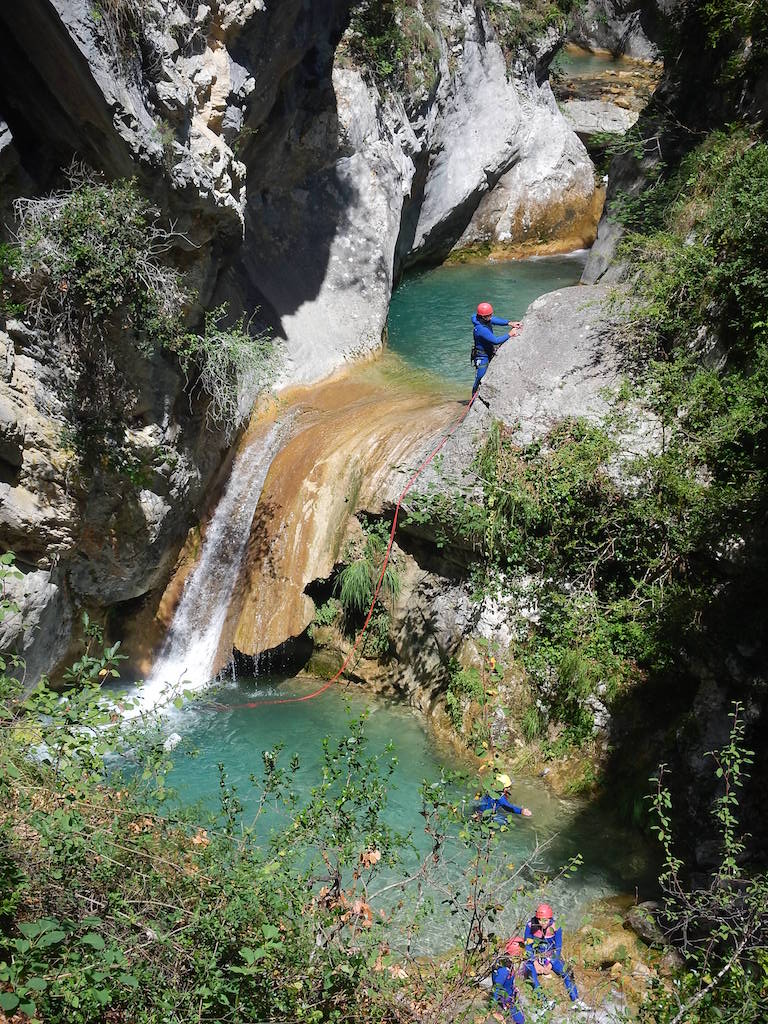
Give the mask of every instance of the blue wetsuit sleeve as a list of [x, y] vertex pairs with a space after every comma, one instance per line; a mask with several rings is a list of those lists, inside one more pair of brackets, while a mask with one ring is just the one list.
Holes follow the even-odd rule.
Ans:
[[516, 814], [522, 814], [522, 808], [513, 804], [502, 795], [496, 801], [497, 805], [506, 810], [511, 811]]
[[554, 948], [556, 952], [558, 958], [560, 958], [562, 953], [562, 927], [557, 927], [554, 937]]
[[474, 335], [476, 339], [481, 339], [494, 345], [499, 345], [503, 343], [507, 340], [507, 336], [497, 337], [490, 328], [482, 324], [476, 324], [474, 330]]
[[492, 325], [497, 326], [507, 326], [509, 323], [509, 321], [495, 316], [492, 316], [490, 321]]

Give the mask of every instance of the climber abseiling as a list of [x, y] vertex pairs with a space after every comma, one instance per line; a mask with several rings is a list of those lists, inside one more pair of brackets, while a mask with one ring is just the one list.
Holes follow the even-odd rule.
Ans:
[[518, 806], [510, 801], [512, 781], [508, 774], [499, 774], [496, 778], [496, 784], [494, 788], [494, 794], [486, 793], [479, 797], [473, 808], [474, 815], [481, 816], [492, 812], [492, 820], [498, 824], [505, 824], [507, 820], [507, 812], [528, 817], [533, 813], [526, 807]]
[[539, 975], [553, 973], [563, 978], [566, 990], [575, 1009], [587, 1009], [586, 1005], [580, 999], [572, 971], [565, 965], [562, 955], [562, 930], [555, 922], [552, 907], [542, 902], [537, 908], [534, 915], [526, 925], [524, 936], [526, 955], [525, 972], [535, 990], [539, 995]]
[[504, 951], [498, 958], [493, 966], [491, 978], [492, 984], [492, 999], [514, 1024], [524, 1024], [524, 1017], [519, 1000], [519, 991], [516, 985], [516, 978], [520, 970], [520, 964], [525, 955], [524, 940], [521, 936], [510, 939], [506, 944]]
[[[472, 394], [476, 393], [483, 378], [488, 368], [489, 363], [496, 353], [501, 345], [511, 338], [516, 336], [522, 326], [522, 322], [502, 319], [493, 315], [493, 306], [487, 302], [481, 302], [472, 318], [473, 328], [473, 346], [471, 356], [471, 360], [476, 370], [476, 374]], [[506, 326], [512, 328], [506, 335], [496, 336], [492, 330], [492, 326]]]

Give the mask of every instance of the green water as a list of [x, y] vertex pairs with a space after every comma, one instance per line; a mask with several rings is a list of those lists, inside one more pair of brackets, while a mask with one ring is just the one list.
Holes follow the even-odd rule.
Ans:
[[389, 316], [389, 347], [411, 366], [430, 373], [442, 384], [471, 386], [475, 372], [470, 363], [472, 340], [471, 317], [480, 301], [491, 301], [496, 315], [509, 320], [522, 319], [529, 305], [541, 294], [578, 283], [586, 260], [586, 251], [567, 255], [517, 260], [450, 265], [409, 274], [395, 291], [391, 302]]
[[607, 52], [597, 53], [572, 46], [568, 46], [561, 51], [557, 58], [558, 67], [565, 77], [598, 77], [610, 70], [617, 70], [630, 63], [622, 57], [615, 57]]
[[[367, 729], [371, 752], [383, 751], [392, 740], [399, 762], [388, 796], [387, 820], [403, 832], [412, 831], [417, 848], [425, 853], [428, 841], [423, 832], [420, 795], [422, 781], [438, 779], [441, 767], [461, 769], [450, 749], [440, 746], [427, 730], [424, 720], [409, 710], [367, 695], [358, 687], [335, 686], [320, 697], [306, 703], [220, 710], [190, 704], [169, 723], [185, 740], [174, 751], [175, 766], [169, 780], [183, 805], [197, 804], [207, 811], [216, 810], [219, 791], [218, 763], [222, 763], [245, 808], [244, 821], [255, 810], [260, 791], [250, 783], [250, 774], [261, 774], [261, 752], [283, 742], [285, 764], [293, 753], [299, 754], [298, 786], [310, 787], [319, 781], [322, 738], [327, 735], [337, 738], [345, 734], [350, 714], [370, 713]], [[551, 843], [537, 862], [540, 869], [552, 871], [578, 852], [585, 860], [576, 877], [556, 882], [546, 893], [565, 923], [576, 927], [593, 900], [630, 892], [648, 878], [646, 851], [636, 837], [617, 828], [575, 799], [563, 800], [552, 795], [540, 779], [517, 779], [514, 797], [533, 811], [531, 819], [513, 818], [513, 827], [499, 838], [499, 864], [521, 864], [540, 843]], [[318, 686], [316, 679], [240, 680], [225, 687], [216, 697], [225, 706], [256, 698], [302, 696]], [[450, 919], [439, 909], [426, 925], [421, 941], [423, 952], [439, 951], [454, 945]], [[284, 829], [286, 820], [279, 811], [269, 811], [258, 821], [264, 835]], [[463, 855], [454, 848], [442, 872], [444, 880], [458, 879], [463, 870]], [[502, 925], [512, 931], [519, 923], [520, 911], [509, 911]], [[473, 798], [474, 791], [464, 786], [455, 793], [456, 800]], [[411, 868], [417, 863], [414, 853]]]

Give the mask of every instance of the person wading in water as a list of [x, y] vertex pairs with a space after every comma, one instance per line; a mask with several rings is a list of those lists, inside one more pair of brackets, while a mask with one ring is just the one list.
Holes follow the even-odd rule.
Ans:
[[[476, 370], [476, 376], [471, 394], [475, 395], [492, 359], [501, 345], [511, 338], [516, 336], [522, 326], [522, 322], [505, 320], [493, 315], [493, 306], [487, 302], [481, 302], [472, 318], [473, 328], [473, 344], [471, 360]], [[492, 326], [506, 326], [512, 328], [506, 335], [496, 336], [492, 330]]]

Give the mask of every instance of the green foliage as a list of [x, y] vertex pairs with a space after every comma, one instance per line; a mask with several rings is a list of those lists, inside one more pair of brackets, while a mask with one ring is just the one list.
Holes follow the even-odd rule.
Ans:
[[532, 49], [537, 39], [553, 26], [559, 26], [564, 30], [570, 18], [582, 5], [581, 0], [528, 0], [524, 3], [510, 4], [500, 0], [482, 0], [482, 5], [485, 9], [498, 35], [501, 45], [508, 57], [517, 58], [523, 50]]
[[171, 346], [178, 356], [192, 392], [199, 390], [208, 398], [207, 415], [211, 424], [228, 425], [233, 428], [247, 417], [258, 395], [270, 387], [276, 376], [278, 365], [271, 336], [266, 332], [254, 333], [249, 322], [242, 317], [227, 326], [228, 312], [226, 305], [222, 305], [206, 313], [202, 333], [187, 332], [174, 340]]
[[705, 38], [709, 49], [714, 51], [731, 50], [731, 55], [727, 65], [727, 73], [730, 78], [742, 77], [763, 67], [768, 56], [768, 3], [764, 0], [703, 0], [700, 13], [706, 32]]
[[[219, 807], [206, 815], [197, 808], [175, 811], [168, 801], [167, 773], [172, 763], [156, 720], [122, 718], [129, 699], [98, 684], [116, 673], [120, 647], [103, 648], [100, 629], [84, 616], [84, 652], [68, 673], [69, 687], [57, 694], [44, 682], [24, 701], [16, 681], [0, 671], [0, 1010], [52, 1024], [90, 1024], [128, 1020], [137, 1024], [185, 1024], [192, 1020], [370, 1024], [397, 1021], [404, 1005], [424, 1005], [446, 1022], [463, 1020], [498, 945], [500, 907], [517, 907], [521, 918], [544, 881], [525, 860], [513, 869], [496, 845], [501, 830], [486, 819], [467, 821], [457, 780], [441, 778], [422, 785], [422, 815], [427, 841], [419, 855], [410, 837], [391, 825], [386, 805], [397, 760], [392, 747], [370, 751], [364, 718], [350, 720], [345, 735], [322, 741], [322, 762], [316, 777], [308, 780], [297, 755], [289, 757], [280, 747], [263, 752], [249, 779], [234, 785], [219, 765]], [[423, 892], [433, 890], [448, 912], [443, 925], [456, 949], [450, 958], [418, 958], [409, 952], [434, 908]], [[283, 826], [267, 834], [262, 815], [278, 813]], [[0, 558], [0, 579], [13, 573], [13, 556]], [[13, 612], [10, 600], [0, 596], [0, 612]], [[579, 862], [575, 857], [560, 874], [571, 874]]]
[[[627, 200], [622, 212], [629, 230], [621, 255], [631, 265], [633, 289], [617, 299], [615, 323], [627, 352], [639, 356], [633, 378], [612, 397], [612, 411], [600, 423], [564, 420], [532, 444], [520, 445], [497, 423], [475, 465], [482, 491], [475, 486], [446, 495], [427, 491], [408, 511], [416, 521], [431, 523], [439, 543], [463, 544], [484, 558], [475, 580], [481, 593], [501, 591], [537, 614], [516, 648], [548, 720], [562, 725], [557, 750], [586, 741], [593, 734], [595, 701], [607, 704], [646, 673], [666, 672], [678, 663], [681, 646], [696, 644], [713, 593], [728, 579], [730, 552], [753, 536], [768, 515], [768, 308], [768, 249], [768, 146], [744, 127], [711, 135], [671, 173], [663, 172], [642, 196]], [[661, 442], [635, 458], [620, 455], [639, 402], [653, 411]]]
[[376, 588], [380, 580], [380, 586], [373, 615], [365, 639], [364, 652], [373, 657], [382, 657], [389, 649], [389, 632], [391, 621], [391, 612], [402, 586], [401, 575], [394, 558], [390, 558], [382, 574], [383, 563], [389, 540], [389, 532], [386, 522], [362, 519], [364, 537], [356, 558], [351, 556], [337, 577], [336, 588], [348, 632], [354, 633], [362, 623], [362, 619], [370, 607]]
[[534, 703], [524, 711], [521, 721], [521, 730], [526, 741], [530, 743], [539, 738], [543, 731], [544, 727], [544, 723], [542, 715], [538, 707]]
[[116, 666], [122, 661], [126, 660], [126, 656], [118, 653], [120, 646], [120, 641], [108, 648], [104, 648], [104, 638], [102, 626], [92, 622], [87, 612], [83, 612], [82, 619], [84, 642], [84, 650], [80, 658], [64, 671], [63, 680], [66, 684], [81, 686], [98, 686], [107, 678], [119, 678], [119, 672]]
[[434, 4], [423, 0], [358, 0], [352, 11], [348, 36], [349, 49], [354, 58], [371, 72], [381, 85], [403, 89], [412, 94], [432, 88], [436, 80], [440, 55], [439, 39], [433, 25], [437, 13]]
[[177, 352], [191, 392], [200, 392], [206, 397], [208, 421], [232, 430], [248, 414], [256, 395], [272, 382], [275, 363], [270, 340], [263, 334], [253, 335], [243, 318], [226, 327], [227, 310], [223, 306], [208, 313], [201, 333], [187, 330], [181, 316], [191, 297], [169, 260], [179, 235], [161, 224], [159, 212], [143, 196], [134, 181], [107, 182], [81, 168], [71, 168], [69, 188], [39, 199], [19, 199], [15, 205], [17, 220], [15, 243], [0, 251], [3, 305], [23, 313], [26, 322], [63, 341], [67, 372], [62, 386], [69, 399], [70, 413], [65, 440], [89, 470], [97, 464], [141, 485], [148, 472], [126, 438], [126, 422], [136, 399], [132, 383], [135, 355], [146, 359], [162, 348]]
[[140, 346], [148, 350], [156, 343], [167, 344], [178, 330], [178, 316], [185, 297], [176, 272], [165, 265], [162, 258], [171, 247], [173, 235], [159, 226], [159, 214], [141, 195], [133, 181], [105, 182], [80, 170], [72, 171], [71, 188], [42, 199], [17, 200], [16, 278], [24, 290], [31, 314], [38, 325], [55, 332], [63, 329], [71, 338], [105, 339], [118, 322], [135, 333]]
[[719, 790], [711, 811], [719, 846], [719, 862], [708, 885], [691, 886], [686, 882], [684, 862], [674, 853], [672, 796], [665, 783], [666, 767], [661, 765], [651, 800], [656, 823], [654, 827], [665, 857], [660, 882], [665, 898], [661, 923], [666, 937], [682, 952], [684, 968], [669, 986], [655, 985], [640, 1012], [640, 1021], [652, 1024], [710, 1024], [731, 1019], [757, 1024], [763, 1020], [768, 998], [768, 876], [763, 872], [746, 873], [741, 863], [745, 843], [739, 833], [739, 794], [754, 756], [744, 745], [745, 726], [742, 706], [734, 703], [729, 741], [723, 748], [712, 753]]
[[475, 668], [462, 669], [456, 660], [452, 659], [449, 671], [449, 680], [445, 698], [446, 709], [452, 725], [458, 734], [462, 734], [464, 730], [464, 718], [469, 705], [474, 702], [482, 706], [486, 701], [485, 689], [479, 671]]
[[310, 627], [310, 636], [312, 636], [314, 628], [331, 626], [337, 623], [342, 613], [342, 607], [340, 602], [335, 598], [331, 597], [321, 605], [316, 608], [313, 621]]

